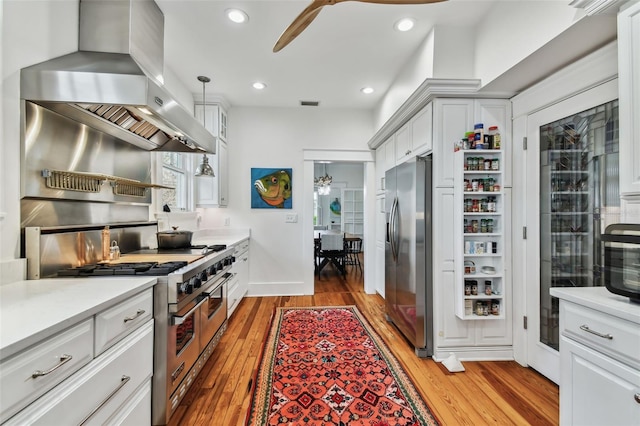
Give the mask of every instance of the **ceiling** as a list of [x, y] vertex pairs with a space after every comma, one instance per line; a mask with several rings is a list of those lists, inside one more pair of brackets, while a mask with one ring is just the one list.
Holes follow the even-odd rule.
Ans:
[[[165, 15], [165, 64], [189, 91], [200, 98], [203, 84], [196, 79], [198, 75], [209, 76], [212, 81], [206, 87], [207, 99], [212, 95], [221, 96], [233, 106], [257, 106], [296, 107], [303, 101], [318, 101], [321, 107], [372, 109], [378, 104], [398, 73], [423, 41], [434, 25], [456, 25], [467, 29], [483, 18], [496, 0], [451, 0], [440, 3], [417, 5], [386, 5], [352, 1], [326, 6], [306, 30], [277, 54], [272, 52], [273, 46], [282, 32], [311, 0], [283, 0], [228, 1], [216, 0], [155, 0]], [[235, 24], [227, 19], [224, 12], [227, 8], [240, 8], [250, 16], [246, 24]], [[415, 18], [415, 29], [404, 33], [394, 30], [393, 24], [402, 17]], [[258, 91], [251, 87], [256, 80], [267, 84], [266, 90]], [[359, 92], [363, 86], [372, 86], [376, 91], [368, 96]]]

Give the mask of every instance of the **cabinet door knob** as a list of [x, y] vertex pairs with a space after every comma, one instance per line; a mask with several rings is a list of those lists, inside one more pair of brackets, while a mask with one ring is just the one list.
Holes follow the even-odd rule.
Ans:
[[634, 398], [636, 402], [640, 404], [640, 395], [639, 393], [635, 393]]

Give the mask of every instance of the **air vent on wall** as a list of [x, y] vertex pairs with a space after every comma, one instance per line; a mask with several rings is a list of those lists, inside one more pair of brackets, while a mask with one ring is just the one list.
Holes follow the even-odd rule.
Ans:
[[319, 101], [300, 101], [300, 105], [303, 106], [319, 106]]

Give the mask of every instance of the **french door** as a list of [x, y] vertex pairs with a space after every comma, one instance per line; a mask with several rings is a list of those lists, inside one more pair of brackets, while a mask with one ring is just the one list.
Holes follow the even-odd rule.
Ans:
[[618, 142], [617, 83], [609, 82], [552, 105], [527, 116], [526, 184], [527, 239], [525, 240], [527, 259], [524, 263], [526, 269], [527, 363], [554, 382], [559, 382], [559, 317], [558, 300], [548, 294], [551, 287], [586, 287], [602, 285], [600, 275], [601, 261], [600, 234], [607, 222], [613, 222], [619, 207], [618, 178]]

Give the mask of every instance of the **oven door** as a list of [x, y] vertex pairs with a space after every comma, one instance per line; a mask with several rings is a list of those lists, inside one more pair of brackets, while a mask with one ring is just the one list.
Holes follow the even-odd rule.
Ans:
[[226, 273], [223, 278], [216, 281], [203, 293], [205, 296], [204, 303], [200, 309], [200, 353], [204, 350], [220, 327], [227, 318], [227, 283], [234, 274]]
[[174, 391], [191, 368], [195, 363], [200, 353], [200, 340], [199, 335], [200, 331], [199, 316], [199, 312], [202, 305], [206, 302], [206, 298], [192, 302], [186, 306], [177, 313], [170, 316], [169, 321], [167, 347], [167, 375], [169, 395]]

